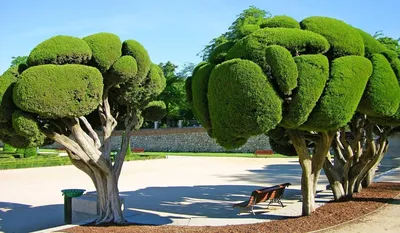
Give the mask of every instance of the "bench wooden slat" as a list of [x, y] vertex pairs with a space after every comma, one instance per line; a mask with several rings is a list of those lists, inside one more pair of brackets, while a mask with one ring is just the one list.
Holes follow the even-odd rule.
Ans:
[[242, 209], [246, 209], [246, 211], [249, 211], [255, 214], [253, 210], [254, 206], [259, 203], [263, 202], [270, 201], [267, 208], [269, 208], [269, 205], [273, 202], [278, 202], [283, 207], [284, 207], [281, 201], [281, 199], [283, 195], [286, 188], [287, 187], [292, 184], [288, 183], [284, 183], [282, 184], [281, 184], [256, 190], [253, 191], [248, 201], [246, 201], [239, 203], [233, 205], [233, 209], [234, 208], [238, 207]]
[[143, 153], [144, 152], [144, 148], [133, 148], [131, 151], [134, 153]]

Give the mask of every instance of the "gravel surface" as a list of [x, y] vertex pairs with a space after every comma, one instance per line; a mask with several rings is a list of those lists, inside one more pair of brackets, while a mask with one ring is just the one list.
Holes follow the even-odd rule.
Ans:
[[93, 226], [81, 226], [63, 230], [63, 232], [75, 233], [86, 232], [127, 232], [150, 233], [190, 232], [194, 233], [201, 232], [216, 232], [220, 233], [245, 232], [306, 232], [315, 231], [340, 224], [365, 215], [381, 207], [387, 203], [394, 200], [395, 197], [400, 194], [400, 183], [374, 183], [368, 188], [359, 193], [355, 194], [353, 198], [340, 201], [341, 202], [330, 202], [317, 209], [311, 216], [305, 217], [298, 217], [287, 219], [255, 224], [239, 225], [233, 225], [217, 227], [205, 227], [207, 226], [198, 227], [160, 226], [141, 226], [137, 225], [119, 226], [105, 226], [101, 227]]

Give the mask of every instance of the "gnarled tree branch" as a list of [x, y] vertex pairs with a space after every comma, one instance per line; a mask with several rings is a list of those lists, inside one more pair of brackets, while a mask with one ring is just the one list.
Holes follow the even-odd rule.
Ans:
[[99, 149], [101, 147], [101, 143], [99, 138], [96, 132], [95, 132], [90, 124], [84, 116], [82, 116], [78, 118], [82, 121], [89, 132], [91, 137], [94, 141], [94, 144], [97, 149]]

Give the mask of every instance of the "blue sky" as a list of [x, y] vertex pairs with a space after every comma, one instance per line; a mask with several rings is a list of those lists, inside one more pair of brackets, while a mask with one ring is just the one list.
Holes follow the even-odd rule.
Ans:
[[29, 55], [30, 51], [39, 43], [55, 35], [68, 35], [82, 37], [99, 32], [109, 32], [117, 34], [122, 40], [134, 39], [143, 44], [148, 51], [153, 62], [157, 63], [169, 61], [179, 65], [189, 62], [198, 63], [201, 59], [197, 55], [210, 40], [226, 31], [231, 24], [242, 11], [252, 5], [270, 12], [273, 15], [288, 15], [300, 21], [306, 17], [316, 15], [333, 17], [343, 20], [352, 25], [372, 34], [381, 29], [386, 35], [395, 38], [400, 38], [398, 9], [400, 9], [400, 2], [393, 0], [381, 0], [377, 1], [365, 0], [254, 0], [152, 0], [142, 1], [130, 0], [69, 0], [65, 1], [49, 0], [2, 0], [0, 4], [0, 74], [9, 67], [12, 56], [18, 56]]

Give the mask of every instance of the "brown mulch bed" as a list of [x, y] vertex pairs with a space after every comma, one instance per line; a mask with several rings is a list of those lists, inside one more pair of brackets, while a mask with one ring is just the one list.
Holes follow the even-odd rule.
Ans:
[[220, 233], [245, 232], [307, 232], [321, 229], [340, 224], [367, 214], [381, 207], [400, 194], [400, 183], [374, 183], [369, 187], [354, 195], [352, 199], [343, 200], [338, 202], [330, 202], [317, 209], [311, 216], [303, 217], [299, 217], [254, 224], [207, 227], [208, 226], [199, 227], [165, 226], [143, 226], [137, 225], [100, 227], [92, 226], [81, 226], [67, 229], [62, 232], [76, 233], [85, 232], [115, 232], [120, 233], [125, 232], [150, 233], [169, 233], [173, 232], [177, 233], [186, 232], [196, 233], [203, 232], [216, 232]]

